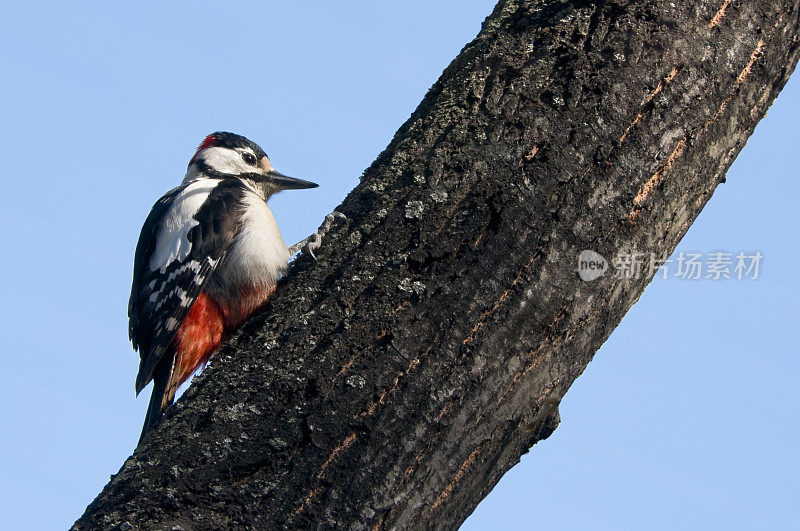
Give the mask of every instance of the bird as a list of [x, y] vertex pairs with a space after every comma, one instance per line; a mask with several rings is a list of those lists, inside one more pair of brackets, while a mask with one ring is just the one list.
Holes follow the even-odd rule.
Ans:
[[153, 206], [143, 225], [135, 251], [132, 287], [128, 308], [130, 341], [141, 358], [135, 384], [136, 396], [153, 380], [153, 389], [139, 441], [158, 423], [164, 411], [174, 400], [176, 390], [210, 359], [226, 337], [241, 326], [272, 294], [280, 277], [286, 273], [290, 257], [301, 247], [312, 255], [333, 220], [345, 216], [336, 212], [329, 214], [319, 232], [290, 247], [286, 246], [267, 202], [272, 195], [285, 190], [317, 188], [317, 183], [287, 176], [274, 170], [270, 160], [261, 147], [243, 136], [227, 132], [215, 132], [205, 137], [190, 160], [182, 183], [163, 195]]

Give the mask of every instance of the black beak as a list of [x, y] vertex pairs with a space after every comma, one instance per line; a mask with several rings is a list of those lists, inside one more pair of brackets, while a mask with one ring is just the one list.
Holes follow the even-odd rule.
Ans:
[[271, 171], [264, 176], [266, 180], [282, 190], [295, 189], [306, 189], [315, 188], [319, 186], [318, 184], [308, 181], [287, 176], [275, 171]]

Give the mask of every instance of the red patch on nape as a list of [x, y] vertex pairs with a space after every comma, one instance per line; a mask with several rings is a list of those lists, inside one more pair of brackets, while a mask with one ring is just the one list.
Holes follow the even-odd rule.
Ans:
[[207, 148], [215, 145], [217, 139], [214, 134], [210, 134], [204, 139], [198, 147], [195, 154], [196, 154], [203, 150]]

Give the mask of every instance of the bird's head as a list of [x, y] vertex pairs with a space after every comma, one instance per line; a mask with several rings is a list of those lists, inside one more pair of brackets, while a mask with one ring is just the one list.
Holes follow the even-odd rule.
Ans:
[[243, 136], [226, 132], [215, 132], [205, 138], [190, 161], [184, 182], [200, 177], [217, 178], [221, 179], [236, 177], [244, 180], [263, 195], [265, 199], [275, 193], [289, 189], [304, 189], [318, 187], [316, 183], [286, 176], [274, 170], [268, 157], [258, 145]]

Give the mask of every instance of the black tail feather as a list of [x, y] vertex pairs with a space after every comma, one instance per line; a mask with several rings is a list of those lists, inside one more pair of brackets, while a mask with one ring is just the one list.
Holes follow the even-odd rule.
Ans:
[[156, 367], [153, 374], [153, 388], [142, 430], [138, 444], [140, 444], [148, 432], [157, 425], [161, 418], [165, 408], [173, 402], [175, 391], [175, 385], [169, 385], [173, 379], [174, 365], [174, 360], [162, 360]]

